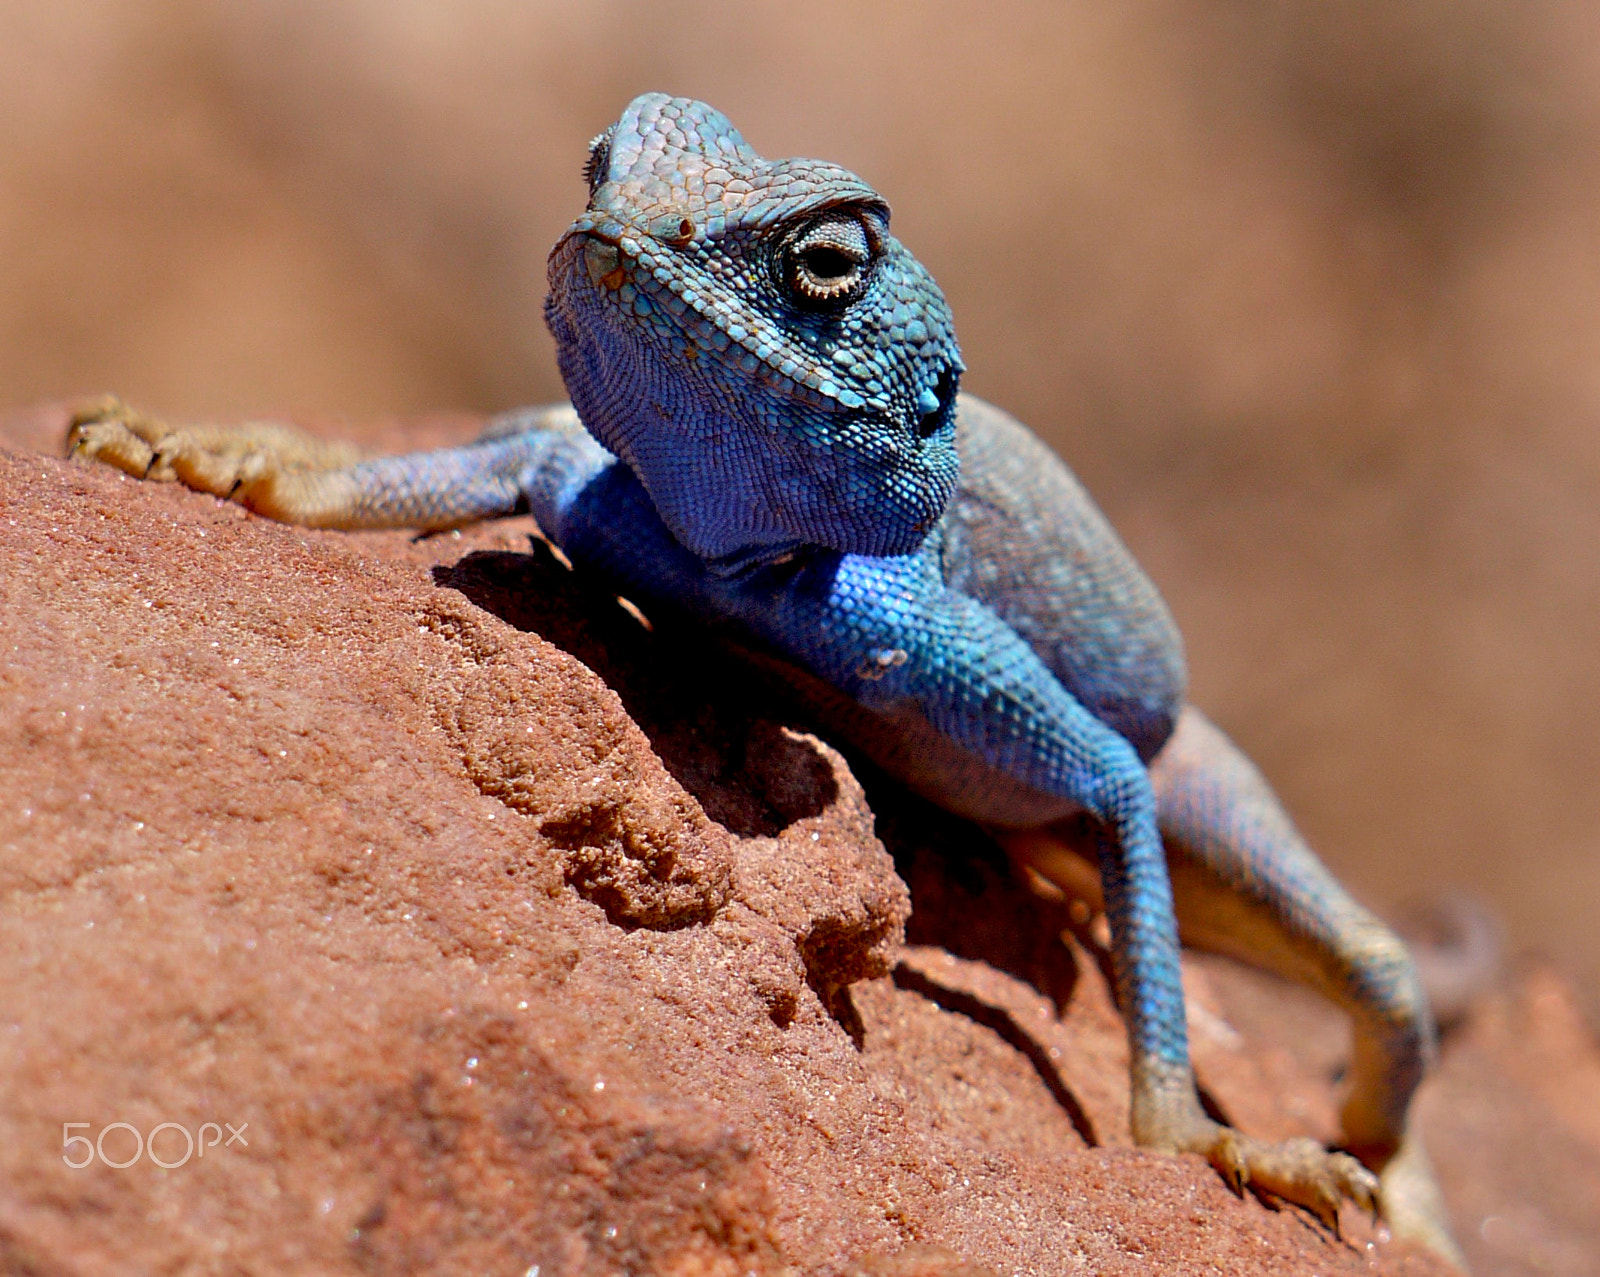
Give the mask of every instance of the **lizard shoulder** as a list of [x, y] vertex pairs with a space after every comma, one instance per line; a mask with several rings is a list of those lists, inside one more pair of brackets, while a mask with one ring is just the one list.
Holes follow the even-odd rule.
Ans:
[[1180, 634], [1162, 598], [1076, 477], [1048, 446], [1009, 413], [965, 393], [958, 400], [957, 441], [962, 463], [957, 491], [943, 519], [945, 584], [986, 604], [1028, 643], [1065, 687], [1092, 712], [1132, 742], [1144, 758], [1152, 757], [1171, 732], [1185, 693], [1185, 668]]

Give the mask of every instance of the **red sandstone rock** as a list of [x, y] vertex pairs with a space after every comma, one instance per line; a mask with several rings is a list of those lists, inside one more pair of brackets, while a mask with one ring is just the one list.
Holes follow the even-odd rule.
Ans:
[[[22, 452], [0, 453], [0, 1270], [26, 1272], [865, 1273], [1441, 1273], [1439, 1263], [1378, 1238], [1352, 1211], [1337, 1242], [1301, 1214], [1234, 1197], [1200, 1160], [1156, 1158], [1128, 1147], [1124, 1045], [1093, 935], [1018, 883], [980, 836], [864, 773], [871, 794], [785, 699], [665, 621], [653, 630], [530, 541], [525, 519], [429, 539], [308, 532], [264, 522], [212, 499]], [[1576, 1271], [1594, 1253], [1600, 1161], [1600, 1057], [1554, 978], [1540, 974], [1473, 1014], [1421, 1106], [1465, 1243], [1483, 1272]], [[1214, 1102], [1255, 1133], [1332, 1135], [1340, 1029], [1320, 1005], [1213, 961], [1189, 969], [1198, 1068]], [[60, 420], [41, 412], [8, 423], [13, 443], [51, 440]], [[64, 1123], [104, 1148], [81, 1170], [63, 1161]], [[206, 1122], [243, 1132], [172, 1167]]]

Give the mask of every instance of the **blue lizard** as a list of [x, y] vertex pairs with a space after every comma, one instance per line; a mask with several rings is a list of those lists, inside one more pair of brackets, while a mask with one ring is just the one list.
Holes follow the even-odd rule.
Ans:
[[[1181, 639], [1162, 601], [1068, 469], [1013, 417], [958, 390], [963, 365], [945, 298], [924, 268], [890, 233], [887, 203], [855, 174], [821, 161], [760, 158], [723, 115], [702, 103], [650, 93], [591, 144], [588, 206], [551, 251], [546, 314], [572, 404], [507, 414], [466, 447], [348, 464], [242, 430], [173, 430], [110, 401], [76, 419], [69, 447], [137, 474], [178, 478], [278, 519], [314, 526], [439, 528], [524, 510], [573, 561], [610, 574], [632, 597], [670, 605], [756, 641], [818, 690], [840, 732], [897, 778], [945, 808], [981, 823], [1044, 876], [1083, 891], [1085, 870], [1050, 826], [1085, 811], [1100, 829], [1097, 871], [1131, 1048], [1132, 1131], [1142, 1147], [1202, 1153], [1236, 1185], [1247, 1182], [1310, 1208], [1335, 1227], [1342, 1198], [1381, 1208], [1394, 1229], [1456, 1258], [1422, 1149], [1407, 1127], [1408, 1105], [1433, 1053], [1433, 1023], [1408, 953], [1316, 860], [1252, 765], [1186, 701]], [[1353, 1157], [1303, 1140], [1269, 1145], [1207, 1117], [1190, 1066], [1179, 964], [1179, 927], [1188, 940], [1273, 968], [1318, 987], [1352, 1014], [1356, 1045], [1343, 1129]]]

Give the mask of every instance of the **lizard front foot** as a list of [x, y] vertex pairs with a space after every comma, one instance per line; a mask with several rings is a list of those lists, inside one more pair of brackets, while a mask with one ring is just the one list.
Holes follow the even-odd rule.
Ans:
[[1379, 1207], [1379, 1179], [1353, 1156], [1326, 1149], [1314, 1140], [1301, 1137], [1280, 1142], [1259, 1141], [1207, 1117], [1192, 1090], [1187, 1097], [1170, 1093], [1149, 1097], [1154, 1101], [1136, 1105], [1135, 1136], [1139, 1145], [1170, 1153], [1193, 1152], [1205, 1157], [1238, 1193], [1248, 1187], [1310, 1210], [1337, 1236], [1340, 1205], [1347, 1199], [1375, 1216]]
[[319, 478], [354, 464], [359, 455], [352, 445], [318, 439], [286, 425], [270, 422], [176, 426], [133, 408], [111, 395], [82, 404], [72, 415], [66, 439], [66, 455], [109, 464], [139, 479], [180, 482], [189, 488], [236, 501], [271, 518], [305, 523], [306, 494], [317, 489]]

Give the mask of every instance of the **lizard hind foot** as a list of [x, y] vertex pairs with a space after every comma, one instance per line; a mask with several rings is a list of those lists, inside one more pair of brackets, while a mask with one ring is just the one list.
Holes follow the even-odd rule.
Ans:
[[1414, 1131], [1403, 1139], [1398, 1151], [1383, 1167], [1380, 1174], [1382, 1216], [1395, 1237], [1422, 1245], [1447, 1259], [1465, 1272], [1466, 1262], [1451, 1232], [1448, 1213], [1424, 1148]]

